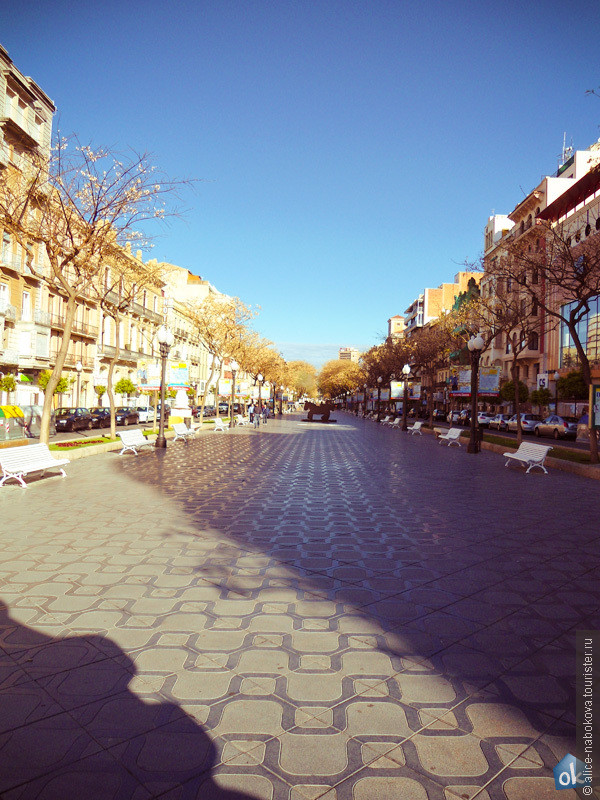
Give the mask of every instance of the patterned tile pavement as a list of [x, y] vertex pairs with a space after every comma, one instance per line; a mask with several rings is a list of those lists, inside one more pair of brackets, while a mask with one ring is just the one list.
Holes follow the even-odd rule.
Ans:
[[506, 469], [500, 456], [439, 447], [430, 437], [412, 437], [339, 413], [337, 425], [303, 425], [296, 415], [260, 428], [208, 435], [136, 457], [107, 454], [73, 462], [66, 477], [35, 479], [26, 490], [9, 485], [0, 492], [0, 793], [1, 800], [95, 800], [164, 798], [172, 800], [544, 800], [555, 796], [552, 768], [574, 745], [574, 631], [600, 627], [598, 494], [595, 482], [562, 473], [524, 475], [518, 467]]

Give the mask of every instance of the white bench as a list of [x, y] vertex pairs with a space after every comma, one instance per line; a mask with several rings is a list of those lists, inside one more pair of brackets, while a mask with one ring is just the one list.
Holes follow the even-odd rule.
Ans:
[[124, 454], [127, 450], [131, 450], [136, 456], [138, 453], [138, 449], [148, 446], [153, 446], [157, 437], [147, 439], [144, 435], [141, 429], [132, 429], [125, 431], [119, 432], [118, 435], [122, 442], [123, 446], [122, 450], [119, 453], [119, 455]]
[[380, 424], [384, 425], [388, 424], [391, 420], [392, 419], [391, 415], [387, 415], [384, 419], [380, 420]]
[[215, 432], [226, 432], [228, 431], [228, 427], [221, 418], [217, 418], [214, 422], [215, 426], [213, 430]]
[[423, 425], [423, 421], [415, 421], [412, 426], [408, 427], [407, 430], [408, 431], [412, 434], [419, 433], [417, 434], [422, 435], [421, 429]]
[[387, 423], [386, 423], [389, 427], [397, 429], [400, 427], [402, 420], [401, 416], [396, 418], [392, 420], [391, 420]]
[[512, 459], [527, 465], [526, 475], [535, 465], [539, 467], [547, 474], [548, 474], [544, 464], [545, 458], [552, 447], [550, 446], [527, 442], [522, 442], [514, 453], [507, 452], [502, 455], [507, 458], [505, 465], [507, 467]]
[[41, 443], [30, 445], [0, 449], [0, 465], [4, 474], [0, 482], [0, 487], [6, 481], [13, 478], [19, 482], [23, 488], [27, 487], [23, 476], [38, 472], [44, 473], [48, 469], [59, 468], [63, 477], [67, 477], [62, 465], [70, 463], [68, 459], [57, 459], [51, 453], [47, 444]]
[[235, 418], [236, 422], [236, 426], [241, 426], [250, 425], [249, 418], [248, 418], [238, 414]]
[[451, 428], [445, 433], [442, 431], [445, 429], [438, 429], [434, 429], [438, 437], [439, 445], [446, 441], [449, 447], [452, 443], [456, 444], [460, 447], [461, 445], [459, 440], [462, 432], [462, 428]]
[[196, 431], [186, 426], [185, 423], [174, 423], [172, 427], [175, 434], [174, 443], [177, 439], [181, 439], [187, 442], [187, 440], [195, 435]]

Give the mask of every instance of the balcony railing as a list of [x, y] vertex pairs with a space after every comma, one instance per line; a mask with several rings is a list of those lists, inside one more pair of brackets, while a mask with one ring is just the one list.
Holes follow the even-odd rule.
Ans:
[[31, 140], [34, 145], [40, 143], [41, 139], [41, 131], [40, 126], [28, 118], [25, 111], [15, 106], [7, 99], [4, 104], [3, 119], [12, 123], [12, 127], [18, 127], [17, 133], [23, 133]]
[[4, 316], [6, 320], [14, 322], [16, 319], [16, 308], [5, 300], [0, 298], [0, 316]]
[[[146, 354], [139, 351], [132, 350], [128, 347], [123, 346], [119, 348], [119, 359], [125, 361], [135, 361], [147, 359], [151, 357], [149, 354]], [[102, 345], [98, 344], [98, 353], [99, 357], [108, 358], [112, 358], [115, 356], [116, 348], [107, 344]]]
[[[89, 325], [78, 320], [75, 320], [72, 325], [71, 332], [80, 335], [86, 336], [94, 339], [98, 337], [99, 331], [98, 326]], [[65, 316], [58, 314], [51, 314], [51, 325], [53, 328], [64, 329], [65, 325]]]
[[40, 309], [34, 309], [34, 322], [37, 324], [46, 326], [51, 328], [51, 313], [47, 312]]
[[[75, 367], [75, 366], [79, 360], [84, 368], [92, 368], [94, 364], [94, 359], [90, 357], [79, 356], [74, 354], [68, 353], [63, 366], [70, 367]], [[52, 351], [50, 357], [52, 362], [55, 363], [58, 357], [58, 351]]]
[[8, 365], [17, 365], [19, 362], [19, 352], [16, 350], [8, 348], [4, 350], [0, 349], [0, 363]]
[[32, 271], [30, 267], [25, 264], [21, 255], [16, 255], [12, 253], [4, 252], [0, 257], [0, 263], [5, 267], [11, 269], [24, 276], [30, 276], [37, 277]]

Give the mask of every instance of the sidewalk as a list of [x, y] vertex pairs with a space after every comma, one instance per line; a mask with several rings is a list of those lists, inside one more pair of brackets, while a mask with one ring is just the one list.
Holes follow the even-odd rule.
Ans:
[[[556, 797], [551, 768], [574, 747], [574, 630], [600, 627], [598, 484], [561, 471], [526, 475], [489, 451], [470, 457], [463, 448], [442, 448], [430, 437], [412, 437], [339, 412], [337, 425], [303, 425], [298, 414], [251, 429], [206, 436], [134, 457], [110, 453], [75, 461], [66, 477], [32, 481], [27, 491], [10, 485], [0, 491], [0, 749], [1, 800], [106, 800], [114, 798], [325, 800], [540, 800]], [[574, 800], [574, 792], [565, 789], [560, 800]]]

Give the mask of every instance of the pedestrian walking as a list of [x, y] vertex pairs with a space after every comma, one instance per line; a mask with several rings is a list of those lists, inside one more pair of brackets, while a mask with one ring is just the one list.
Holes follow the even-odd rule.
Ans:
[[248, 408], [249, 419], [251, 424], [255, 421], [254, 420], [255, 408], [253, 403], [251, 403]]
[[262, 416], [263, 424], [267, 424], [267, 421], [269, 413], [268, 407], [264, 405], [262, 409]]

